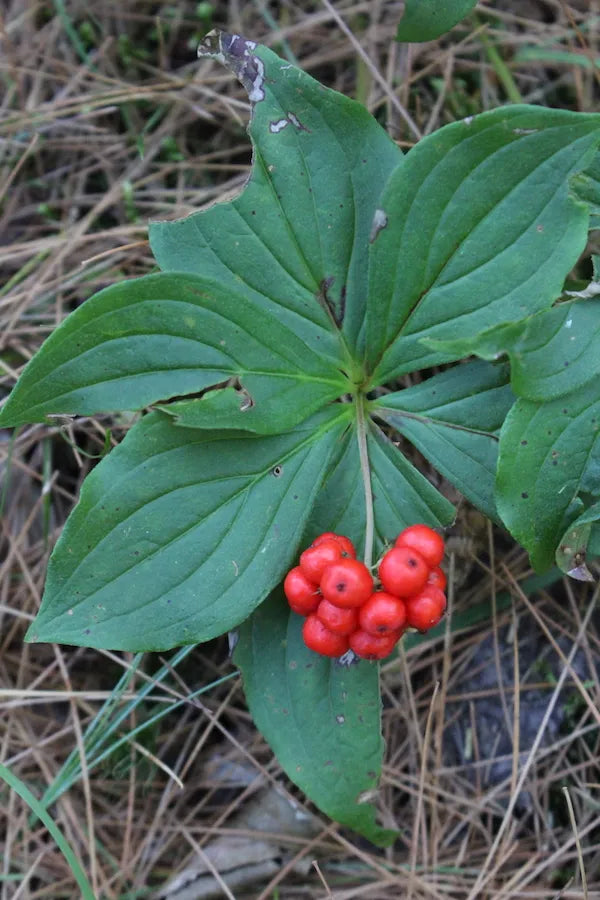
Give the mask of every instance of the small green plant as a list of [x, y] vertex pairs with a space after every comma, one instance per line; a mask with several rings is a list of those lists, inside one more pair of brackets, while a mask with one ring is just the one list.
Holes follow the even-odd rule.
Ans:
[[[150, 243], [161, 272], [104, 289], [71, 314], [28, 364], [0, 413], [1, 427], [116, 410], [144, 410], [123, 441], [92, 470], [50, 560], [42, 605], [26, 639], [126, 650], [164, 650], [239, 629], [234, 661], [242, 672], [249, 708], [287, 773], [328, 815], [383, 845], [395, 836], [376, 824], [374, 807], [364, 800], [377, 784], [383, 752], [377, 663], [364, 660], [349, 666], [309, 650], [302, 638], [303, 619], [287, 604], [280, 584], [303, 550], [325, 531], [349, 536], [369, 572], [403, 530], [417, 522], [439, 530], [453, 521], [455, 509], [398, 449], [394, 437], [406, 438], [473, 504], [517, 537], [540, 572], [555, 563], [579, 578], [587, 578], [586, 546], [597, 547], [600, 509], [600, 303], [592, 286], [571, 297], [564, 293], [565, 279], [586, 247], [590, 215], [600, 207], [597, 171], [600, 117], [517, 104], [453, 123], [432, 134], [404, 155], [362, 106], [326, 88], [269, 50], [239, 36], [213, 32], [200, 49], [234, 71], [247, 90], [253, 109], [250, 130], [254, 151], [251, 179], [237, 198], [177, 221], [151, 224]], [[439, 605], [414, 622], [427, 625]], [[394, 566], [407, 565], [405, 553], [393, 555]], [[421, 372], [408, 388], [399, 379]]]

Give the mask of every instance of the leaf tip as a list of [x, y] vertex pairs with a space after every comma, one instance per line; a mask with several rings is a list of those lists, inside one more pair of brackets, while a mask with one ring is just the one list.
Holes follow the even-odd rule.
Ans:
[[247, 92], [251, 103], [257, 103], [265, 98], [264, 84], [264, 63], [254, 52], [257, 46], [256, 42], [249, 40], [238, 34], [233, 34], [215, 29], [207, 34], [199, 44], [197, 52], [199, 58], [207, 57], [217, 60], [231, 70], [242, 84]]
[[567, 571], [567, 575], [572, 578], [579, 581], [586, 582], [594, 582], [594, 577], [585, 564], [585, 563], [571, 569]]
[[392, 846], [398, 838], [400, 838], [402, 833], [400, 830], [388, 829], [377, 827], [376, 831], [372, 834], [367, 836], [370, 841], [378, 847], [383, 848], [387, 848]]
[[34, 621], [27, 630], [23, 639], [25, 643], [36, 643], [40, 642], [36, 624]]

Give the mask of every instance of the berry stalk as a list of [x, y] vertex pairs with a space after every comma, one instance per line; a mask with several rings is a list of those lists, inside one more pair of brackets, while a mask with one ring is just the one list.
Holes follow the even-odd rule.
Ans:
[[355, 396], [357, 416], [356, 422], [357, 426], [357, 436], [360, 464], [363, 482], [365, 499], [365, 540], [364, 563], [369, 570], [372, 565], [374, 530], [374, 522], [373, 499], [370, 464], [367, 445], [367, 437], [368, 421], [365, 410], [365, 399], [363, 394], [359, 392]]

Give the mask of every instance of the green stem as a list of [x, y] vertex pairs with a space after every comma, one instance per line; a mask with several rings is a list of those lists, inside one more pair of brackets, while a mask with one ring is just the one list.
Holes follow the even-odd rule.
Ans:
[[357, 416], [357, 435], [359, 455], [365, 498], [365, 543], [364, 562], [368, 569], [372, 566], [374, 527], [373, 500], [370, 465], [367, 444], [367, 437], [368, 421], [365, 409], [365, 400], [363, 392], [357, 392], [355, 397]]

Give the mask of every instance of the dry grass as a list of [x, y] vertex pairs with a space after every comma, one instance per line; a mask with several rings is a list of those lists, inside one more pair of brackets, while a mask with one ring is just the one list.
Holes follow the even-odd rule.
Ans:
[[[257, 833], [255, 809], [264, 814], [278, 784], [294, 794], [251, 722], [223, 639], [197, 648], [161, 671], [162, 660], [55, 646], [22, 644], [24, 631], [39, 605], [47, 558], [95, 455], [102, 453], [107, 424], [114, 444], [129, 424], [121, 419], [80, 419], [68, 429], [36, 426], [0, 436], [3, 509], [0, 536], [0, 759], [39, 796], [64, 781], [63, 764], [73, 750], [73, 782], [48, 808], [77, 853], [99, 898], [145, 898], [187, 866], [189, 885], [170, 890], [170, 900], [213, 896], [195, 867], [203, 862], [220, 896], [243, 898], [440, 898], [595, 898], [600, 897], [599, 634], [590, 587], [559, 582], [529, 597], [518, 587], [530, 573], [524, 553], [463, 509], [456, 527], [452, 605], [458, 613], [509, 589], [513, 605], [484, 624], [409, 650], [383, 667], [386, 761], [379, 803], [384, 824], [402, 829], [402, 839], [384, 853], [316, 816], [298, 829], [287, 802], [262, 825], [272, 836]], [[6, 0], [0, 13], [0, 273], [0, 395], [7, 393], [24, 362], [68, 312], [101, 286], [153, 270], [145, 229], [148, 218], [177, 216], [238, 191], [246, 176], [250, 151], [244, 127], [249, 111], [241, 87], [218, 66], [195, 60], [194, 45], [205, 29], [195, 2]], [[591, 111], [598, 102], [598, 86], [588, 60], [599, 56], [600, 8], [599, 0], [507, 0], [486, 5], [494, 10], [495, 29], [483, 31], [486, 4], [479, 5], [479, 25], [462, 26], [437, 43], [402, 48], [392, 42], [400, 2], [336, 0], [308, 3], [216, 2], [212, 23], [268, 43], [329, 85], [362, 99], [403, 145], [460, 116], [497, 106], [516, 94], [531, 102]], [[78, 897], [73, 876], [51, 838], [15, 793], [0, 787], [1, 899]], [[589, 63], [515, 60], [515, 53], [531, 45], [571, 51]], [[249, 846], [257, 849], [251, 886], [226, 879]], [[133, 736], [134, 729], [162, 711], [165, 716]], [[100, 751], [120, 739], [120, 746], [99, 762]], [[112, 697], [112, 713], [98, 719], [103, 702]], [[114, 684], [128, 671], [131, 677], [115, 697]], [[125, 719], [110, 732], [119, 711]]]

